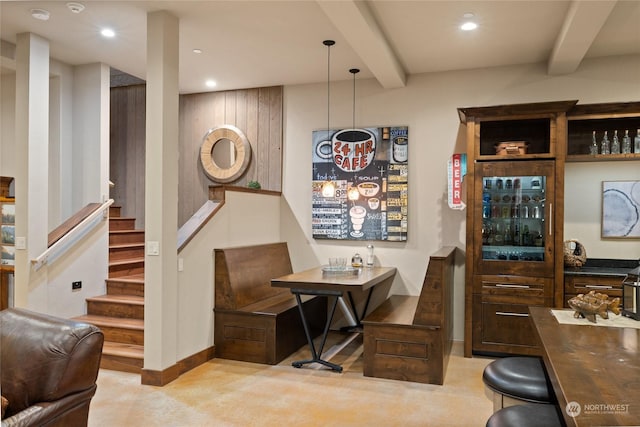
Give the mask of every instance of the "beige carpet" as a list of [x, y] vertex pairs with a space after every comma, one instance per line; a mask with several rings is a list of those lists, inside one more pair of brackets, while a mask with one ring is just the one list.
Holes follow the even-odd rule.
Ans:
[[[291, 361], [307, 358], [310, 351], [305, 347], [277, 366], [271, 366], [219, 359], [215, 359], [192, 370], [164, 387], [142, 386], [138, 375], [106, 370], [100, 370], [97, 392], [91, 404], [89, 426], [315, 426], [484, 426], [492, 410], [492, 402], [485, 396], [481, 372], [491, 359], [462, 357], [462, 343], [455, 343], [443, 386], [431, 385], [365, 377], [362, 373], [362, 337], [358, 337], [331, 358], [332, 362], [342, 364], [344, 370], [342, 374], [307, 366], [300, 369], [291, 367]], [[332, 343], [345, 336], [331, 332]]]

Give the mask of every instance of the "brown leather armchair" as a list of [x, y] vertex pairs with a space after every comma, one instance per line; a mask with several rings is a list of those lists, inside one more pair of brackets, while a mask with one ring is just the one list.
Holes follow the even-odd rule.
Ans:
[[95, 326], [20, 309], [9, 308], [0, 312], [1, 393], [9, 402], [1, 427], [18, 426], [87, 426], [90, 401], [95, 393], [104, 337], [103, 333]]

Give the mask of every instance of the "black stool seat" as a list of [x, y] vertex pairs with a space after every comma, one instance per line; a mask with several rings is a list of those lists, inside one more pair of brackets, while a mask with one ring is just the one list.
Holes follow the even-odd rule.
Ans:
[[483, 382], [492, 390], [509, 397], [535, 403], [555, 403], [555, 397], [550, 386], [547, 381], [546, 373], [543, 362], [539, 357], [506, 357], [494, 361], [487, 365], [483, 372]]
[[486, 427], [561, 427], [565, 425], [555, 404], [525, 404], [506, 407], [494, 413], [487, 421]]

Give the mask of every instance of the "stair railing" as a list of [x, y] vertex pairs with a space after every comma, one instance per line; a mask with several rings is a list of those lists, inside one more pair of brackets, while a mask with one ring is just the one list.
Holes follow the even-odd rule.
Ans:
[[114, 199], [110, 199], [105, 202], [93, 212], [75, 226], [61, 238], [52, 245], [39, 256], [31, 261], [33, 269], [37, 271], [45, 265], [52, 263], [58, 258], [69, 250], [102, 221], [108, 219], [108, 208], [114, 203]]

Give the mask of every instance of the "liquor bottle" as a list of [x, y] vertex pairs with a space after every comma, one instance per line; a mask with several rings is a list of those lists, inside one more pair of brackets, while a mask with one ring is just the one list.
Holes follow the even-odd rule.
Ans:
[[625, 130], [625, 134], [622, 141], [622, 153], [627, 154], [631, 153], [631, 140], [628, 133], [628, 130]]
[[513, 241], [513, 236], [512, 234], [510, 225], [507, 225], [503, 236], [503, 241], [504, 245], [511, 245]]
[[640, 154], [640, 129], [637, 129], [637, 133], [634, 139], [634, 153]]
[[615, 130], [614, 133], [613, 140], [611, 144], [611, 154], [620, 154], [620, 145], [617, 134], [617, 130]]
[[531, 246], [532, 244], [532, 240], [531, 235], [529, 231], [529, 229], [527, 225], [523, 225], [522, 241], [522, 245], [527, 246]]
[[610, 154], [610, 143], [608, 138], [607, 131], [605, 131], [604, 134], [603, 138], [601, 142], [601, 154]]
[[596, 139], [596, 131], [593, 131], [592, 134], [592, 143], [590, 147], [590, 154], [593, 155], [597, 155], [598, 153], [598, 145]]

